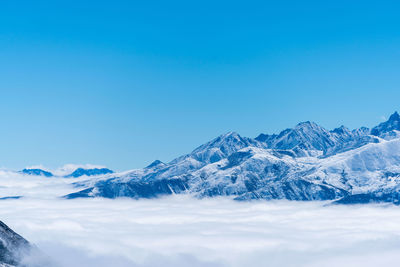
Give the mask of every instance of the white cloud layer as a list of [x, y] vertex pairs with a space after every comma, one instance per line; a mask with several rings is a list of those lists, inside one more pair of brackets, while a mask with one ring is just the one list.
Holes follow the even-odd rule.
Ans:
[[0, 200], [0, 218], [13, 229], [35, 244], [44, 252], [59, 263], [59, 267], [104, 267], [109, 266], [120, 267], [131, 266], [146, 267], [209, 266], [213, 267], [266, 266], [270, 267], [281, 266], [371, 266], [386, 265], [397, 266], [400, 261], [400, 207], [388, 205], [342, 206], [327, 206], [325, 202], [303, 202], [273, 201], [237, 202], [224, 198], [196, 200], [183, 195], [154, 200], [109, 199], [87, 199], [65, 200], [56, 197], [76, 191], [71, 184], [82, 179], [50, 178], [25, 175], [5, 170], [0, 170], [0, 197], [15, 196], [25, 196], [20, 199]]
[[63, 200], [32, 198], [0, 201], [0, 219], [26, 238], [38, 245], [40, 249], [64, 266], [122, 266], [161, 266], [310, 266], [375, 266], [389, 264], [396, 267], [400, 259], [400, 208], [389, 205], [343, 206], [326, 206], [323, 202], [305, 203], [283, 201], [265, 202], [237, 202], [223, 198], [204, 200], [196, 200], [180, 196], [154, 200], [143, 200], [119, 199], [115, 200], [97, 199]]

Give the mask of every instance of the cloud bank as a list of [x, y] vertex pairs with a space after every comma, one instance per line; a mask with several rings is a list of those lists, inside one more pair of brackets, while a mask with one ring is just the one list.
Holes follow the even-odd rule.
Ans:
[[38, 246], [43, 251], [62, 266], [191, 266], [373, 266], [385, 264], [397, 265], [400, 259], [400, 208], [389, 205], [343, 206], [327, 206], [322, 202], [304, 203], [284, 201], [267, 202], [263, 201], [249, 202], [236, 202], [225, 198], [196, 200], [183, 196], [175, 196], [158, 200], [104, 199], [60, 200], [32, 198], [0, 201], [0, 218], [16, 231]]

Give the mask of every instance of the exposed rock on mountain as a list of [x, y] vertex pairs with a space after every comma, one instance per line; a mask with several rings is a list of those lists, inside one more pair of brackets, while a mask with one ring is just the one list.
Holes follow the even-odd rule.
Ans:
[[79, 184], [82, 190], [67, 196], [68, 198], [83, 197], [119, 197], [150, 198], [164, 195], [186, 193], [198, 197], [231, 196], [238, 200], [259, 199], [320, 200], [338, 200], [338, 203], [351, 203], [371, 201], [389, 201], [398, 204], [400, 183], [400, 135], [397, 134], [400, 126], [400, 115], [396, 112], [387, 121], [370, 130], [364, 127], [352, 131], [343, 126], [330, 131], [312, 122], [303, 122], [294, 127], [272, 135], [262, 134], [254, 139], [242, 137], [238, 133], [231, 132], [220, 136], [196, 149], [191, 153], [178, 158], [168, 163], [156, 161], [143, 169], [91, 179]]
[[0, 267], [48, 267], [55, 266], [51, 261], [34, 246], [32, 245], [26, 240], [7, 226], [7, 225], [0, 221]]
[[380, 136], [383, 134], [394, 131], [399, 131], [400, 129], [400, 115], [397, 113], [399, 112], [396, 112], [390, 116], [388, 121], [384, 122], [373, 128], [372, 127], [371, 134], [376, 136]]
[[113, 171], [109, 169], [105, 168], [94, 168], [90, 169], [78, 168], [71, 174], [64, 176], [68, 178], [73, 177], [75, 178], [86, 175], [87, 176], [92, 176], [108, 174], [113, 173]]
[[49, 177], [53, 177], [53, 174], [50, 172], [40, 169], [23, 169], [21, 172], [21, 173], [29, 175], [42, 176]]

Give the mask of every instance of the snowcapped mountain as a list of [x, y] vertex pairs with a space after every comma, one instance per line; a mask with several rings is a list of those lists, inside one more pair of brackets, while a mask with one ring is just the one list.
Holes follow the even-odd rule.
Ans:
[[400, 198], [400, 115], [396, 112], [385, 122], [371, 129], [364, 127], [352, 130], [342, 126], [330, 131], [312, 122], [302, 122], [291, 129], [287, 129], [278, 134], [261, 134], [254, 139], [243, 137], [233, 132], [222, 135], [195, 149], [192, 153], [182, 156], [167, 163], [156, 161], [143, 169], [97, 177], [77, 184], [81, 191], [65, 196], [69, 198], [84, 197], [114, 197], [151, 198], [171, 194], [191, 194], [197, 197], [232, 196], [238, 200], [261, 199], [318, 200], [337, 200], [337, 203], [357, 203], [374, 201], [397, 202]]
[[371, 129], [371, 134], [377, 136], [381, 136], [381, 135], [395, 131], [399, 131], [400, 129], [400, 115], [397, 113], [399, 112], [396, 112], [390, 116], [388, 121], [382, 123], [375, 127]]
[[26, 168], [22, 170], [21, 173], [29, 175], [42, 176], [48, 177], [52, 177], [54, 176], [51, 172], [47, 171], [37, 168], [32, 169], [30, 168]]
[[27, 175], [50, 177], [55, 177], [72, 178], [76, 178], [84, 176], [96, 176], [109, 174], [114, 173], [113, 171], [107, 168], [101, 167], [86, 168], [82, 167], [75, 167], [77, 168], [73, 169], [71, 173], [62, 175], [56, 175], [49, 171], [38, 168], [26, 168], [19, 172], [26, 175]]
[[298, 156], [313, 156], [330, 155], [357, 147], [375, 141], [374, 137], [369, 136], [369, 129], [365, 128], [356, 129], [351, 132], [347, 127], [342, 126], [331, 131], [329, 131], [318, 125], [312, 122], [304, 122], [298, 124], [295, 128], [282, 131], [279, 135], [272, 135], [260, 134], [255, 140], [265, 143], [267, 148], [285, 150], [292, 150]]
[[113, 173], [113, 171], [107, 168], [94, 168], [90, 169], [78, 168], [77, 169], [69, 175], [63, 176], [67, 178], [72, 177], [76, 178], [79, 177], [86, 175], [87, 176], [94, 176], [108, 174]]

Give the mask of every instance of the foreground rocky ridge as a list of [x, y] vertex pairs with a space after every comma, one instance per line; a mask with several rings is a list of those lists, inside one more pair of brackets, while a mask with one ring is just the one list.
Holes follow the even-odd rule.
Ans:
[[191, 153], [178, 158], [167, 164], [157, 160], [143, 169], [103, 176], [77, 183], [78, 192], [67, 195], [66, 198], [87, 197], [99, 197], [114, 198], [118, 197], [149, 198], [173, 194], [191, 194], [197, 197], [232, 196], [238, 200], [261, 199], [318, 200], [336, 200], [341, 203], [389, 202], [398, 203], [400, 188], [400, 116], [396, 111], [387, 121], [371, 129], [365, 128], [350, 130], [344, 126], [330, 131], [312, 122], [301, 122], [295, 127], [274, 135], [262, 134], [253, 139], [244, 137], [232, 132], [220, 136], [196, 149]]
[[52, 266], [56, 266], [34, 246], [25, 239], [11, 229], [5, 224], [0, 220], [0, 267], [37, 267]]
[[31, 246], [28, 241], [23, 238], [12, 230], [0, 220], [0, 266], [19, 266], [21, 263], [23, 257], [28, 254], [31, 249]]

